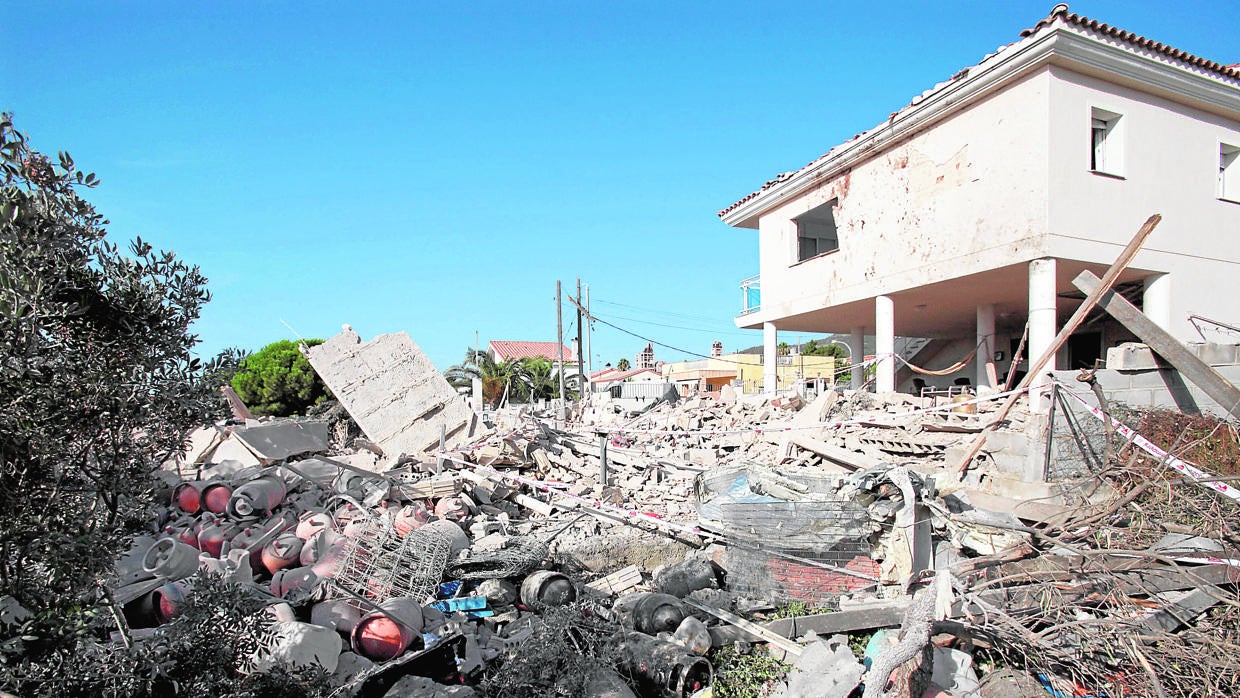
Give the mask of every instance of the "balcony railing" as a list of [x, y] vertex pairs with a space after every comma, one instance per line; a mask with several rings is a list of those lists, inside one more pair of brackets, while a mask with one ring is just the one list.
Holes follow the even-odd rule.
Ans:
[[759, 311], [761, 306], [760, 299], [760, 275], [755, 275], [741, 281], [740, 286], [742, 293], [742, 299], [743, 305], [742, 310], [739, 315], [747, 315]]

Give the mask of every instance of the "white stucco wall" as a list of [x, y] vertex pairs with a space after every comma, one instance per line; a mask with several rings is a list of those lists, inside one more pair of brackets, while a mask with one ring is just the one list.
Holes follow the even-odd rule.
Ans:
[[[1201, 339], [1186, 319], [1191, 311], [1235, 325], [1240, 318], [1240, 204], [1217, 199], [1219, 141], [1240, 145], [1240, 123], [1159, 97], [1060, 68], [1053, 68], [1050, 83], [1050, 180], [1049, 251], [1052, 256], [1109, 265], [1149, 215], [1159, 212], [1164, 218], [1134, 262], [1132, 269], [1171, 274], [1171, 331], [1183, 341]], [[1122, 114], [1124, 163], [1121, 179], [1089, 172], [1090, 114], [1095, 107]]]
[[[1042, 256], [1047, 219], [1048, 177], [1048, 107], [1049, 73], [1044, 69], [920, 133], [900, 145], [823, 184], [816, 189], [762, 216], [759, 222], [763, 320], [885, 294]], [[795, 217], [838, 196], [837, 220], [840, 250], [798, 264]]]

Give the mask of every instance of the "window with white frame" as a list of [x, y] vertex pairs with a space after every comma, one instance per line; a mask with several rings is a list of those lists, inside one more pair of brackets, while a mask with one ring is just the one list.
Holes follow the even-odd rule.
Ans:
[[1123, 157], [1121, 123], [1121, 115], [1117, 113], [1095, 107], [1091, 109], [1090, 171], [1118, 176], [1123, 174]]
[[797, 261], [803, 261], [819, 255], [839, 249], [838, 234], [834, 212], [838, 199], [832, 200], [809, 211], [793, 219], [797, 227], [797, 238], [798, 244]]
[[1220, 142], [1218, 170], [1218, 196], [1222, 199], [1235, 202], [1240, 202], [1240, 146]]

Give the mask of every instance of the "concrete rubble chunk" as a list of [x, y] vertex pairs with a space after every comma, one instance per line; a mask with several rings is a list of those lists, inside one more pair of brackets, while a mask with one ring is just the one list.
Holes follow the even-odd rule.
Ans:
[[847, 698], [858, 685], [865, 670], [864, 666], [857, 659], [848, 645], [847, 636], [836, 635], [827, 640], [816, 639], [809, 643], [794, 664], [782, 689], [774, 694], [778, 698]]
[[474, 417], [467, 404], [460, 398], [421, 350], [406, 333], [385, 334], [363, 343], [357, 333], [347, 326], [345, 330], [322, 344], [303, 349], [307, 359], [370, 440], [377, 444], [385, 454], [416, 454], [430, 452], [438, 447], [441, 431], [446, 435], [446, 446], [450, 448], [469, 435]]

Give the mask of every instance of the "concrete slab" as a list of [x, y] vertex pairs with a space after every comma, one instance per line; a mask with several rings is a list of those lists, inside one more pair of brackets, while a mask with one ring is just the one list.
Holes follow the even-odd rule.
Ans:
[[328, 450], [328, 423], [318, 420], [309, 420], [299, 421], [286, 419], [257, 424], [258, 425], [233, 428], [233, 437], [238, 439], [257, 456], [265, 462], [283, 460], [291, 456], [322, 452]]
[[464, 400], [456, 393], [407, 333], [384, 334], [364, 343], [352, 328], [346, 326], [344, 331], [320, 345], [303, 350], [308, 360], [367, 436], [389, 455], [426, 453], [437, 449], [442, 428], [447, 435], [446, 444], [450, 449], [467, 436], [473, 425], [474, 415]]

